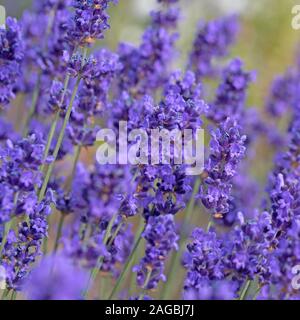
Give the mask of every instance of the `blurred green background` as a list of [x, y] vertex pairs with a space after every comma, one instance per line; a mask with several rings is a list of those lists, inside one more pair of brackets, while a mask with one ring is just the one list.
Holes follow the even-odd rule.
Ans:
[[[300, 33], [292, 29], [291, 24], [292, 15], [291, 10], [293, 6], [297, 4], [297, 0], [185, 0], [181, 0], [182, 11], [181, 28], [181, 38], [178, 45], [181, 54], [178, 61], [182, 65], [191, 46], [195, 29], [199, 20], [206, 20], [233, 13], [238, 13], [241, 21], [241, 29], [237, 43], [231, 52], [231, 56], [240, 56], [245, 62], [248, 69], [256, 69], [258, 75], [256, 84], [250, 89], [249, 104], [259, 107], [263, 105], [271, 79], [277, 74], [283, 72], [293, 61]], [[107, 32], [107, 36], [102, 45], [115, 49], [119, 41], [125, 41], [137, 43], [149, 19], [148, 13], [157, 6], [156, 0], [119, 0], [119, 5], [111, 7], [111, 30]], [[1, 0], [1, 4], [6, 7], [8, 15], [19, 17], [25, 9], [31, 6], [31, 0]]]

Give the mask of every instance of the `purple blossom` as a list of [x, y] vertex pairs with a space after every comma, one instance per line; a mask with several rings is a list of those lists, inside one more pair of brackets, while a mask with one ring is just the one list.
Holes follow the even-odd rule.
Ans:
[[51, 191], [48, 191], [44, 200], [39, 203], [34, 199], [30, 206], [30, 209], [24, 208], [29, 216], [28, 220], [18, 224], [17, 232], [10, 230], [8, 238], [4, 246], [3, 256], [1, 257], [2, 263], [8, 273], [7, 282], [8, 289], [21, 290], [24, 282], [29, 272], [32, 265], [41, 254], [41, 247], [43, 239], [48, 236], [48, 227], [47, 216], [51, 213], [51, 208], [50, 206], [53, 201], [53, 197]]
[[114, 79], [121, 67], [118, 56], [105, 49], [97, 51], [94, 56], [90, 58], [82, 69], [81, 58], [77, 62], [79, 70], [75, 71], [74, 68], [75, 75], [79, 74], [83, 78], [72, 112], [70, 122], [68, 128], [68, 133], [69, 137], [75, 145], [92, 146], [96, 139], [96, 134], [99, 129], [98, 126], [93, 125], [97, 119], [103, 117], [108, 100], [109, 93]]
[[222, 57], [226, 55], [228, 51], [228, 47], [234, 42], [238, 27], [237, 20], [235, 16], [231, 16], [229, 17], [223, 18], [205, 23], [199, 23], [197, 34], [193, 45], [193, 49], [190, 55], [189, 67], [194, 70], [198, 78], [200, 78], [212, 75], [214, 73], [213, 58], [218, 57]]
[[210, 144], [210, 155], [206, 163], [203, 175], [204, 186], [201, 187], [199, 196], [207, 209], [209, 209], [215, 218], [222, 219], [229, 211], [229, 202], [233, 199], [231, 194], [233, 179], [237, 172], [237, 169], [240, 162], [244, 157], [246, 148], [244, 147], [246, 136], [241, 136], [239, 127], [234, 121], [227, 119], [220, 127], [211, 133], [212, 137]]
[[[174, 48], [178, 35], [171, 30], [177, 27], [178, 17], [178, 10], [166, 6], [165, 10], [151, 13], [152, 20], [151, 24], [144, 33], [142, 38], [142, 42], [138, 48], [128, 44], [121, 43], [118, 50], [123, 68], [120, 74], [120, 91], [129, 91], [135, 96], [139, 96], [157, 90], [167, 82], [169, 72], [168, 67], [174, 55]], [[131, 68], [134, 64], [135, 68]]]
[[242, 123], [240, 123], [242, 126], [243, 117], [245, 113], [244, 109], [245, 105], [246, 94], [249, 83], [254, 79], [253, 74], [243, 71], [243, 66], [242, 61], [238, 59], [233, 59], [227, 67], [223, 70], [222, 81], [218, 88], [216, 95], [215, 101], [211, 104], [208, 117], [212, 120], [218, 123], [224, 121], [229, 117], [232, 119], [236, 119]]
[[203, 280], [199, 284], [197, 288], [187, 288], [184, 292], [183, 298], [186, 300], [233, 300], [237, 297], [237, 293], [236, 295], [238, 284], [232, 281], [207, 281]]
[[[161, 215], [156, 217], [154, 216], [149, 217], [143, 235], [146, 241], [145, 255], [140, 262], [140, 264], [134, 267], [132, 271], [137, 272], [137, 284], [143, 288], [148, 290], [156, 288], [160, 280], [166, 281], [166, 278], [164, 274], [165, 261], [169, 253], [173, 249], [178, 250], [177, 242], [178, 238], [175, 230], [174, 217], [171, 215]], [[147, 277], [149, 273], [151, 277]]]
[[70, 20], [70, 24], [68, 28], [68, 39], [72, 46], [76, 47], [79, 46], [88, 46], [92, 43], [97, 39], [102, 39], [104, 36], [104, 32], [110, 27], [109, 22], [109, 17], [106, 11], [108, 8], [110, 3], [112, 2], [116, 3], [116, 0], [75, 0], [73, 4], [75, 9], [75, 13], [74, 18]]
[[297, 102], [297, 95], [299, 91], [299, 83], [298, 79], [297, 74], [294, 70], [290, 70], [285, 74], [277, 77], [273, 82], [270, 94], [269, 95], [266, 106], [267, 112], [272, 116], [277, 118], [283, 116], [285, 112], [292, 108]]
[[20, 64], [23, 57], [23, 43], [21, 35], [21, 30], [17, 20], [10, 17], [8, 17], [6, 21], [6, 28], [0, 28], [0, 95], [0, 104], [5, 105], [9, 103], [15, 96], [16, 89], [17, 83], [21, 75], [21, 71]]
[[[86, 267], [94, 268], [100, 256], [104, 257], [101, 270], [107, 272], [112, 272], [114, 276], [118, 275], [117, 263], [121, 264], [125, 262], [130, 252], [132, 246], [133, 238], [132, 230], [130, 225], [123, 224], [123, 218], [129, 216], [136, 214], [137, 209], [133, 199], [128, 199], [127, 194], [131, 195], [134, 193], [127, 187], [131, 185], [134, 191], [135, 185], [131, 183], [132, 177], [131, 173], [123, 167], [119, 166], [107, 166], [103, 167], [98, 165], [89, 173], [84, 166], [80, 165], [76, 176], [73, 183], [73, 188], [67, 200], [63, 192], [60, 192], [57, 202], [59, 210], [66, 214], [73, 214], [75, 219], [73, 224], [65, 230], [63, 241], [65, 253]], [[109, 223], [116, 212], [120, 212], [112, 227], [112, 235], [120, 224], [122, 224], [116, 237], [107, 248], [103, 242], [104, 236]]]
[[[247, 90], [255, 74], [245, 71], [241, 59], [232, 59], [224, 68], [216, 61], [225, 58], [235, 39], [238, 25], [236, 16], [227, 17], [199, 25], [187, 66], [183, 72], [172, 69], [177, 55], [178, 23], [181, 16], [178, 0], [158, 0], [159, 9], [150, 13], [150, 22], [138, 45], [121, 43], [115, 53], [107, 49], [87, 50], [98, 40], [103, 39], [105, 32], [110, 26], [108, 10], [112, 0], [34, 0], [32, 11], [25, 11], [19, 24], [12, 18], [7, 19], [6, 28], [0, 29], [0, 105], [8, 105], [19, 92], [18, 101], [27, 109], [24, 129], [17, 123], [9, 123], [14, 113], [3, 111], [0, 118], [0, 262], [6, 272], [6, 284], [9, 292], [26, 294], [29, 299], [82, 299], [88, 280], [86, 271], [94, 276], [95, 267], [101, 276], [110, 277], [114, 286], [118, 278], [133, 255], [134, 239], [144, 239], [145, 249], [131, 272], [136, 273], [140, 294], [126, 290], [119, 296], [123, 298], [150, 300], [145, 290], [156, 290], [161, 280], [168, 283], [167, 262], [174, 250], [181, 250], [186, 241], [184, 232], [180, 233], [174, 220], [184, 215], [183, 227], [188, 229], [195, 220], [188, 215], [207, 209], [213, 219], [206, 231], [200, 228], [194, 229], [181, 261], [186, 270], [182, 294], [183, 299], [202, 299], [219, 300], [238, 299], [250, 281], [252, 285], [243, 298], [274, 299], [300, 299], [299, 293], [292, 287], [293, 267], [300, 263], [300, 151], [299, 63], [275, 79], [266, 101], [266, 113], [274, 118], [270, 121], [254, 108], [246, 108]], [[179, 130], [191, 129], [194, 136], [197, 129], [211, 127], [203, 173], [196, 178], [187, 176], [186, 165], [176, 162], [181, 155], [170, 145], [169, 159], [160, 149], [158, 165], [141, 162], [136, 165], [103, 165], [87, 162], [95, 149], [96, 134], [100, 126], [118, 130], [120, 121], [126, 121], [129, 130], [142, 129], [151, 136], [151, 130]], [[262, 137], [267, 138], [277, 152], [265, 194], [260, 184], [252, 178], [251, 172], [256, 160], [257, 144]], [[48, 256], [43, 252], [48, 237], [56, 233], [58, 237], [54, 253]], [[291, 118], [287, 132], [282, 134], [276, 121], [287, 113]], [[58, 210], [63, 224], [49, 224], [49, 216]], [[47, 158], [44, 150], [51, 128], [55, 130]], [[74, 168], [70, 165], [74, 147], [82, 153], [75, 159]], [[136, 233], [135, 220], [139, 220], [144, 228], [141, 236]], [[194, 192], [201, 203], [191, 199], [192, 183], [200, 188]], [[60, 133], [64, 134], [57, 156], [55, 151]], [[215, 93], [210, 81], [209, 77], [220, 82]], [[44, 197], [40, 191], [43, 182], [47, 184]], [[23, 137], [14, 129], [26, 132]], [[204, 95], [209, 96], [209, 102], [204, 101]], [[128, 279], [134, 275], [122, 274]]]
[[74, 266], [70, 260], [64, 256], [60, 255], [46, 256], [35, 269], [31, 273], [24, 286], [24, 290], [28, 298], [34, 300], [78, 300], [83, 299], [82, 294], [83, 291], [87, 282], [88, 276], [84, 271], [79, 268]]

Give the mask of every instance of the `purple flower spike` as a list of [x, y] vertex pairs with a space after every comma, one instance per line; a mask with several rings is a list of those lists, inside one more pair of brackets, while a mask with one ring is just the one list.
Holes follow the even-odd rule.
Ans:
[[22, 60], [23, 56], [23, 44], [21, 36], [21, 30], [17, 20], [10, 17], [8, 17], [6, 23], [6, 29], [0, 27], [0, 105], [7, 105], [15, 96], [16, 86], [19, 79], [21, 75], [21, 71], [20, 64]]
[[[164, 275], [165, 261], [168, 256], [169, 252], [173, 249], [177, 250], [178, 248], [177, 244], [178, 238], [175, 229], [174, 219], [173, 215], [162, 215], [155, 217], [149, 217], [143, 236], [146, 241], [145, 257], [141, 260], [140, 264], [134, 267], [133, 271], [137, 273], [137, 284], [143, 288], [148, 290], [156, 288], [160, 280], [166, 281], [166, 276]], [[151, 277], [148, 277], [149, 273]]]
[[244, 145], [247, 137], [240, 134], [240, 128], [236, 123], [230, 119], [227, 119], [219, 128], [212, 132], [212, 139], [210, 143], [210, 155], [206, 163], [203, 175], [204, 186], [201, 188], [199, 197], [201, 198], [205, 207], [210, 210], [215, 218], [222, 219], [229, 211], [229, 203], [232, 198], [231, 194], [233, 179], [237, 172], [237, 168], [240, 162], [244, 157], [246, 149]]
[[214, 72], [214, 68], [212, 64], [213, 58], [218, 57], [222, 57], [226, 55], [228, 51], [228, 47], [234, 42], [238, 27], [237, 20], [236, 16], [232, 16], [209, 22], [205, 24], [201, 23], [199, 25], [198, 30], [191, 55], [189, 63], [191, 69], [195, 71], [198, 78], [200, 78], [212, 75]]

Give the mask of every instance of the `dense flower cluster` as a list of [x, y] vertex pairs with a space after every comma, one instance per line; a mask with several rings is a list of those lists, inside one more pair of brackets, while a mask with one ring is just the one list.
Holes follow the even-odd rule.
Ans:
[[6, 22], [6, 28], [0, 27], [0, 94], [0, 105], [5, 105], [9, 103], [11, 99], [15, 98], [15, 94], [17, 87], [17, 83], [20, 79], [21, 73], [21, 69], [20, 65], [23, 58], [23, 41], [21, 35], [21, 30], [17, 20], [9, 17]]
[[218, 57], [222, 57], [226, 55], [228, 51], [228, 47], [234, 42], [238, 27], [237, 20], [235, 16], [231, 16], [223, 19], [220, 19], [206, 23], [200, 23], [198, 29], [196, 37], [194, 42], [193, 49], [190, 55], [190, 60], [189, 62], [192, 68], [196, 70], [197, 77], [201, 78], [204, 77], [213, 75], [215, 73], [215, 69], [213, 65], [213, 58]]
[[137, 282], [142, 288], [148, 290], [156, 288], [160, 280], [166, 281], [166, 278], [164, 274], [165, 260], [172, 249], [178, 249], [177, 244], [178, 237], [175, 228], [174, 219], [172, 215], [163, 215], [155, 217], [149, 217], [143, 236], [146, 239], [147, 243], [145, 251], [145, 257], [141, 260], [140, 264], [133, 269], [133, 271], [137, 272]]
[[217, 91], [215, 101], [211, 105], [209, 112], [209, 118], [213, 121], [218, 123], [224, 121], [229, 117], [233, 119], [236, 119], [241, 122], [245, 112], [244, 107], [245, 105], [246, 93], [249, 83], [253, 79], [253, 75], [242, 70], [243, 65], [241, 60], [236, 59], [231, 61], [229, 65], [225, 68], [223, 72], [222, 81]]
[[205, 185], [200, 189], [200, 196], [205, 207], [211, 210], [215, 218], [223, 218], [229, 211], [229, 202], [232, 198], [231, 193], [233, 176], [235, 176], [238, 165], [244, 156], [246, 149], [244, 145], [247, 137], [240, 134], [240, 129], [237, 124], [228, 118], [220, 127], [219, 129], [212, 133], [212, 139], [210, 145], [210, 156], [207, 162], [204, 173], [203, 173]]
[[[95, 267], [98, 259], [101, 255], [105, 257], [102, 267], [103, 271], [117, 272], [116, 263], [124, 263], [130, 252], [132, 245], [132, 240], [131, 225], [127, 226], [122, 221], [123, 217], [135, 215], [137, 211], [136, 205], [130, 202], [126, 194], [131, 194], [129, 187], [132, 179], [132, 175], [121, 167], [103, 167], [98, 165], [90, 172], [84, 167], [81, 164], [78, 169], [78, 173], [74, 179], [72, 191], [66, 198], [63, 192], [58, 202], [58, 209], [65, 215], [72, 213], [76, 219], [70, 227], [66, 230], [63, 238], [63, 242], [65, 246], [66, 255], [73, 257], [82, 265], [91, 267]], [[104, 242], [105, 234], [109, 223], [117, 211], [118, 216], [114, 222], [112, 228], [113, 234], [121, 223], [122, 225], [115, 239], [110, 238], [107, 242], [111, 244], [106, 247]]]
[[70, 25], [68, 30], [69, 40], [75, 48], [76, 47], [81, 45], [85, 46], [87, 44], [92, 43], [97, 39], [102, 39], [104, 36], [104, 31], [109, 28], [109, 17], [106, 11], [108, 7], [110, 2], [116, 2], [116, 0], [94, 0], [90, 1], [86, 0], [82, 1], [80, 0], [76, 0], [73, 5], [75, 9], [75, 14], [74, 19]]
[[150, 93], [162, 87], [168, 78], [170, 62], [174, 56], [174, 52], [175, 42], [179, 35], [172, 30], [176, 28], [179, 15], [179, 11], [170, 5], [179, 1], [162, 1], [167, 7], [162, 11], [154, 12], [151, 14], [152, 22], [143, 35], [142, 42], [138, 48], [128, 44], [122, 43], [119, 47], [118, 51], [123, 67], [122, 71], [120, 75], [121, 78], [119, 86], [122, 91], [129, 91], [135, 95], [142, 95], [146, 93]]
[[[13, 299], [25, 296], [29, 299], [93, 299], [118, 298], [135, 300], [180, 297], [187, 299], [300, 299], [300, 293], [293, 288], [294, 268], [300, 261], [300, 144], [299, 65], [292, 67], [283, 75], [275, 79], [266, 101], [265, 112], [272, 120], [268, 123], [256, 109], [247, 107], [247, 93], [250, 83], [254, 81], [254, 73], [245, 71], [242, 60], [237, 58], [222, 63], [235, 39], [238, 27], [236, 15], [199, 24], [185, 70], [175, 70], [173, 64], [178, 54], [176, 48], [180, 11], [179, 0], [158, 0], [158, 9], [150, 13], [150, 22], [137, 46], [121, 42], [115, 51], [95, 45], [110, 27], [108, 7], [118, 1], [108, 0], [35, 0], [32, 10], [25, 11], [19, 22], [11, 18], [6, 19], [6, 28], [0, 28], [0, 105], [12, 107], [0, 109], [0, 266], [6, 270], [6, 287], [2, 298]], [[206, 147], [202, 174], [189, 175], [182, 155], [171, 141], [167, 147], [158, 141], [158, 154], [154, 158], [155, 144], [149, 139], [142, 148], [143, 135], [136, 141], [126, 141], [135, 160], [132, 164], [92, 162], [90, 158], [106, 143], [96, 139], [100, 128], [107, 128], [109, 132], [118, 130], [121, 122], [126, 122], [128, 131], [142, 130], [150, 138], [153, 131], [176, 132], [181, 148], [185, 142], [191, 145], [192, 153], [196, 151], [193, 142], [199, 129], [205, 129]], [[256, 144], [261, 136], [268, 139], [276, 152], [266, 189], [256, 181], [248, 169], [255, 160]], [[287, 112], [290, 116], [287, 133], [277, 130], [277, 123]], [[18, 110], [22, 123], [12, 124], [10, 113], [21, 106], [25, 108]], [[120, 133], [116, 137], [117, 153], [121, 153], [123, 138]], [[183, 265], [186, 271], [184, 279], [178, 271]], [[207, 217], [210, 225], [202, 227]], [[172, 284], [174, 274], [179, 278]], [[97, 284], [101, 290], [93, 290]]]
[[43, 164], [43, 159], [44, 145], [38, 136], [31, 135], [27, 138], [14, 143], [10, 139], [2, 146], [0, 151], [1, 167], [0, 179], [1, 183], [1, 224], [8, 224], [11, 220], [20, 218], [25, 220], [17, 223], [16, 231], [10, 230], [7, 236], [7, 242], [3, 243], [5, 235], [2, 231], [2, 263], [5, 267], [8, 273], [7, 282], [9, 287], [17, 289], [20, 285], [27, 274], [31, 265], [41, 253], [41, 246], [43, 239], [47, 236], [48, 230], [47, 217], [51, 211], [50, 205], [54, 202], [52, 191], [49, 189], [44, 199], [39, 201], [35, 190], [41, 186], [42, 180], [42, 175], [38, 168]]

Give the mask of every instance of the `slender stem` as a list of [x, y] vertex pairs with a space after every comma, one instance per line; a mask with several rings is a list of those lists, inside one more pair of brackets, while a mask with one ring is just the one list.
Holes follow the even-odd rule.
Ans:
[[[53, 155], [53, 159], [51, 163], [48, 167], [45, 176], [42, 186], [38, 194], [38, 198], [39, 202], [41, 202], [45, 195], [51, 175], [54, 168], [55, 162], [57, 158], [58, 154], [59, 151], [62, 144], [65, 133], [66, 128], [69, 121], [72, 110], [73, 105], [78, 89], [80, 82], [81, 78], [78, 78], [75, 85], [73, 90], [71, 99], [65, 116], [61, 130], [59, 135]], [[47, 253], [48, 244], [48, 240], [45, 236], [43, 243], [44, 253]]]
[[[26, 119], [23, 131], [23, 136], [27, 136], [29, 127], [30, 122], [32, 119], [36, 110], [36, 107], [38, 98], [40, 91], [40, 83], [42, 71], [40, 70], [38, 73], [38, 81], [37, 81], [35, 86], [30, 110]], [[54, 23], [58, 5], [56, 4], [51, 11], [49, 15], [49, 18], [47, 26], [45, 39], [44, 42], [43, 49], [46, 50], [47, 43], [53, 24]]]
[[1, 244], [0, 251], [0, 258], [2, 255], [2, 253], [8, 236], [10, 229], [12, 225], [12, 218], [11, 220], [6, 223], [5, 222], [4, 229], [4, 233]]
[[198, 192], [201, 181], [202, 180], [198, 177], [194, 185], [193, 192], [191, 198], [187, 207], [186, 214], [185, 213], [183, 224], [181, 228], [180, 237], [179, 249], [173, 253], [170, 265], [170, 269], [168, 273], [169, 277], [169, 279], [163, 289], [162, 296], [162, 300], [164, 300], [169, 297], [170, 294], [172, 289], [172, 284], [176, 283], [175, 278], [179, 276], [175, 270], [179, 264], [180, 265], [181, 254], [184, 248], [185, 240], [185, 233], [191, 221], [191, 219], [195, 204], [195, 196]]
[[[2, 239], [0, 249], [0, 258], [1, 258], [4, 247], [9, 233], [11, 228], [13, 224], [13, 220], [12, 218], [7, 222], [5, 223], [4, 228], [3, 238]], [[14, 206], [16, 206], [18, 200], [19, 194], [19, 192], [16, 192], [14, 196]]]
[[[66, 193], [69, 194], [71, 190], [72, 183], [76, 172], [76, 168], [78, 163], [81, 151], [81, 146], [77, 146], [74, 159], [72, 171], [70, 176], [67, 182], [66, 187]], [[66, 217], [64, 213], [60, 213], [60, 218], [57, 233], [54, 248], [54, 252], [56, 252], [58, 248], [60, 239], [61, 238], [63, 226], [65, 221], [65, 217]]]
[[25, 122], [23, 130], [23, 136], [25, 136], [28, 134], [29, 126], [30, 122], [33, 117], [36, 110], [36, 107], [38, 99], [40, 88], [39, 90], [40, 82], [40, 76], [39, 74], [38, 78], [37, 82], [36, 82], [32, 98], [32, 101], [31, 106], [29, 110], [28, 115]]
[[[52, 123], [48, 137], [47, 142], [44, 153], [44, 158], [43, 156], [44, 161], [46, 161], [49, 154], [50, 149], [52, 141], [53, 141], [54, 136], [58, 122], [60, 113], [59, 111], [60, 110], [56, 111], [55, 116]], [[40, 172], [44, 172], [45, 170], [46, 165], [44, 162], [40, 168]]]
[[212, 219], [210, 219], [207, 227], [206, 231], [209, 232], [211, 227], [212, 227], [214, 223], [213, 223]]
[[[78, 75], [72, 94], [71, 99], [69, 103], [65, 117], [63, 123], [53, 155], [53, 160], [49, 166], [47, 170], [45, 178], [41, 189], [39, 193], [39, 201], [41, 201], [44, 197], [48, 184], [51, 175], [53, 170], [54, 166], [56, 160], [64, 137], [65, 131], [71, 115], [73, 104], [75, 100], [76, 96], [79, 86], [81, 79], [80, 75], [79, 77]], [[88, 50], [86, 47], [84, 50], [82, 61], [82, 66], [84, 65]], [[65, 83], [66, 85], [66, 80]]]
[[110, 240], [107, 245], [108, 247], [109, 248], [110, 248], [113, 242], [117, 236], [122, 227], [125, 223], [123, 220], [117, 227]]
[[144, 230], [144, 225], [141, 223], [139, 230], [137, 234], [137, 238], [136, 239], [135, 244], [131, 253], [127, 259], [126, 263], [110, 295], [108, 299], [111, 300], [115, 297], [114, 296], [119, 289], [120, 286], [123, 281], [123, 280], [129, 269], [139, 246], [141, 242], [142, 238], [142, 234]]
[[58, 2], [53, 8], [50, 13], [49, 15], [49, 19], [46, 31], [46, 35], [47, 37], [45, 43], [47, 43], [47, 39], [50, 34], [55, 18], [57, 9], [58, 7]]
[[70, 193], [72, 187], [72, 183], [75, 176], [76, 172], [77, 165], [79, 160], [82, 148], [81, 144], [80, 146], [79, 144], [76, 148], [74, 157], [74, 161], [73, 162], [71, 174], [67, 180], [65, 187], [66, 193]]
[[11, 296], [11, 300], [16, 300], [17, 296], [17, 291], [15, 290], [14, 289]]
[[138, 300], [142, 300], [144, 298], [146, 291], [146, 289], [151, 279], [152, 272], [152, 268], [149, 268], [147, 272], [147, 274], [143, 287], [142, 286], [143, 291], [139, 296]]
[[5, 289], [2, 295], [1, 300], [6, 300], [7, 297], [10, 291], [9, 289]]
[[243, 300], [245, 299], [249, 288], [251, 284], [251, 280], [247, 280], [247, 282], [246, 282], [241, 294], [239, 298], [239, 300]]
[[184, 220], [181, 235], [185, 232], [191, 221], [191, 219], [193, 212], [195, 204], [195, 197], [198, 192], [201, 181], [200, 177], [199, 179], [198, 177], [193, 188], [193, 192], [187, 208], [187, 212], [184, 218]]
[[55, 254], [58, 248], [59, 244], [59, 243], [62, 233], [63, 226], [65, 219], [65, 214], [60, 214], [60, 218], [58, 227], [57, 232], [57, 233], [54, 246], [54, 252]]
[[[71, 186], [76, 172], [76, 168], [78, 163], [82, 147], [79, 144], [76, 149], [72, 170], [71, 174], [67, 182], [66, 187], [66, 192], [69, 193], [70, 193]], [[60, 239], [62, 234], [63, 226], [65, 221], [65, 217], [66, 217], [64, 213], [60, 213], [60, 218], [56, 236], [54, 247], [54, 254], [55, 254], [58, 248]], [[47, 243], [47, 240], [45, 239], [46, 240], [45, 242]]]
[[[92, 270], [89, 277], [86, 289], [84, 293], [84, 297], [86, 298], [92, 284], [96, 278], [99, 271], [103, 263], [104, 259], [104, 257], [103, 256], [99, 256], [99, 257], [94, 268]], [[119, 213], [117, 211], [111, 219], [107, 228], [105, 235], [104, 234], [103, 244], [106, 245], [111, 234], [112, 228], [115, 221]]]
[[[55, 133], [58, 122], [59, 121], [60, 111], [59, 107], [62, 106], [64, 102], [67, 90], [70, 80], [70, 76], [71, 75], [67, 74], [66, 79], [65, 77], [63, 92], [61, 97], [59, 106], [58, 105], [58, 110], [56, 111], [54, 119], [52, 123], [50, 131], [48, 137], [46, 147], [44, 153], [44, 160], [46, 160], [48, 156]], [[43, 164], [40, 170], [42, 172], [43, 172], [45, 168], [45, 164]]]
[[261, 290], [261, 287], [259, 286], [254, 295], [252, 300], [256, 300]]
[[53, 155], [53, 160], [49, 166], [46, 172], [45, 179], [44, 179], [42, 187], [39, 193], [39, 201], [41, 201], [44, 197], [52, 172], [54, 168], [54, 165], [58, 155], [60, 148], [62, 144], [65, 133], [66, 128], [69, 121], [72, 110], [73, 105], [78, 89], [80, 82], [80, 78], [76, 79], [76, 83], [72, 93], [72, 96], [67, 110], [63, 123], [58, 139]]

